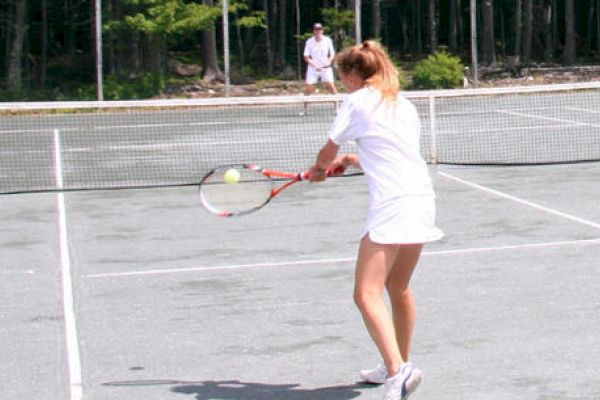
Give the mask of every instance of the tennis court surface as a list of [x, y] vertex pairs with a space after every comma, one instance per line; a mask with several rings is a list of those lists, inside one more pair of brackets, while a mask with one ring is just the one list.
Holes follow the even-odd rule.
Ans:
[[[3, 158], [0, 164], [2, 191], [9, 194], [0, 196], [0, 217], [4, 221], [0, 289], [0, 396], [7, 399], [174, 400], [242, 399], [337, 400], [382, 398], [383, 388], [360, 383], [357, 372], [380, 361], [352, 301], [353, 264], [368, 199], [363, 176], [331, 179], [322, 184], [298, 184], [260, 212], [237, 219], [216, 218], [201, 208], [193, 182], [214, 162], [254, 161], [294, 170], [307, 166], [332, 117], [332, 104], [314, 101], [308, 117], [298, 117], [302, 102], [257, 108], [261, 113], [224, 112], [232, 119], [220, 121], [190, 109], [158, 113], [143, 116], [144, 128], [135, 113], [32, 114], [0, 117]], [[426, 248], [413, 282], [419, 309], [412, 360], [425, 372], [425, 380], [412, 399], [600, 399], [598, 374], [600, 314], [598, 259], [600, 255], [600, 162], [566, 163], [560, 157], [592, 160], [600, 151], [600, 125], [595, 90], [584, 92], [588, 102], [583, 104], [580, 91], [549, 95], [556, 107], [530, 93], [507, 100], [490, 99], [477, 114], [464, 96], [435, 102], [415, 100], [424, 121], [424, 151], [445, 163], [429, 167], [437, 191], [438, 223], [447, 236]], [[227, 145], [203, 144], [202, 125]], [[492, 144], [487, 151], [472, 144], [478, 129]], [[535, 142], [536, 158], [522, 158], [530, 144]], [[459, 159], [454, 166], [447, 157], [471, 157], [473, 166]]]

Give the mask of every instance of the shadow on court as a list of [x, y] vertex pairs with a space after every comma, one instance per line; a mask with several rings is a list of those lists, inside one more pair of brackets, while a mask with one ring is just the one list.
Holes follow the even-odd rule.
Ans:
[[197, 400], [208, 400], [212, 399], [227, 400], [269, 400], [273, 399], [290, 400], [347, 400], [359, 397], [362, 389], [374, 388], [375, 386], [362, 383], [347, 385], [313, 388], [301, 388], [301, 384], [269, 384], [254, 382], [246, 382], [238, 380], [226, 380], [193, 382], [172, 380], [144, 380], [140, 381], [105, 382], [104, 386], [115, 387], [158, 386], [171, 386], [170, 391], [179, 394], [188, 395]]

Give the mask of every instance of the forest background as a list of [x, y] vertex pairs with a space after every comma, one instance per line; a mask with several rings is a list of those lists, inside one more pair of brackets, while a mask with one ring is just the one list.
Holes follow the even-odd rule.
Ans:
[[[105, 99], [114, 99], [210, 95], [218, 93], [223, 81], [223, 27], [220, 3], [214, 0], [103, 0], [101, 4], [102, 26], [102, 52]], [[0, 9], [0, 101], [57, 100], [96, 99], [95, 0], [1, 0]], [[484, 72], [505, 72], [518, 79], [524, 68], [572, 68], [600, 64], [600, 0], [477, 0], [478, 62]], [[313, 22], [323, 22], [337, 49], [355, 43], [355, 0], [230, 0], [228, 33], [231, 58], [231, 82], [234, 88], [267, 87], [274, 80], [296, 92], [301, 89], [305, 66], [301, 56], [305, 40], [310, 36]], [[471, 62], [470, 0], [361, 0], [361, 38], [375, 38], [383, 43], [410, 79], [411, 68], [420, 60], [440, 51], [456, 56], [468, 67]], [[244, 95], [247, 91], [234, 89], [233, 94]]]

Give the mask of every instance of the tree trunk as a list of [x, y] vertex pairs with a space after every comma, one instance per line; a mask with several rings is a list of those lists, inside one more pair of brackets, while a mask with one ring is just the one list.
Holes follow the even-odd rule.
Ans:
[[484, 0], [483, 5], [483, 25], [482, 58], [482, 62], [487, 65], [492, 67], [496, 65], [495, 39], [494, 30], [494, 12], [492, 0]]
[[[114, 45], [114, 39], [112, 31], [104, 34], [103, 46], [106, 48], [105, 52], [106, 56], [104, 62], [106, 66], [107, 71], [109, 75], [116, 75], [116, 64], [115, 59], [116, 57]], [[105, 2], [106, 6], [106, 13], [105, 18], [109, 20], [114, 18], [115, 14], [114, 10], [114, 6], [112, 0], [107, 1], [109, 2]]]
[[[553, 50], [553, 54], [556, 54], [557, 49], [559, 46], [560, 40], [559, 42], [558, 25], [558, 19], [556, 16], [553, 18], [552, 25], [552, 34]], [[552, 8], [555, 12], [555, 14], [556, 14], [558, 10], [557, 1], [559, 0], [551, 0], [552, 2]]]
[[135, 76], [139, 75], [142, 71], [142, 57], [143, 53], [142, 48], [142, 33], [134, 33], [131, 38], [128, 44], [130, 50], [128, 53], [128, 59], [126, 71], [130, 65], [132, 69]]
[[457, 41], [457, 5], [456, 0], [449, 0], [449, 35], [448, 40], [449, 48], [452, 53], [456, 53], [458, 48]]
[[525, 10], [525, 19], [523, 39], [523, 50], [522, 57], [524, 62], [528, 62], [531, 57], [532, 38], [533, 30], [533, 0], [524, 0]]
[[416, 21], [415, 28], [416, 46], [415, 51], [418, 53], [422, 53], [423, 48], [422, 37], [422, 28], [421, 24], [422, 18], [422, 0], [415, 0], [415, 7], [416, 9], [413, 15], [415, 23]]
[[240, 18], [236, 10], [235, 14], [236, 22], [236, 39], [238, 51], [239, 58], [239, 62], [241, 66], [245, 66], [245, 59], [243, 42], [243, 38], [241, 28], [237, 21]]
[[266, 46], [267, 66], [267, 70], [269, 75], [273, 75], [274, 65], [274, 59], [271, 42], [270, 16], [269, 15], [269, 0], [263, 0], [263, 9], [267, 16], [266, 21], [265, 36], [266, 40], [265, 42]]
[[47, 0], [42, 0], [42, 21], [41, 44], [41, 51], [40, 74], [40, 86], [42, 89], [46, 87], [45, 86], [47, 78], [48, 44], [48, 7]]
[[596, 3], [596, 28], [595, 26], [596, 32], [596, 51], [600, 51], [600, 0], [597, 0]]
[[574, 0], [565, 0], [565, 42], [564, 59], [565, 63], [570, 64], [574, 64], [576, 61], [576, 42]]
[[515, 37], [514, 42], [514, 56], [517, 57], [522, 55], [522, 50], [521, 46], [522, 46], [521, 38], [523, 26], [522, 15], [522, 0], [516, 0], [515, 19], [515, 24], [514, 33]]
[[555, 10], [553, 10], [552, 5], [550, 0], [545, 0], [544, 3], [544, 57], [546, 61], [550, 61], [553, 57], [552, 23], [552, 19], [555, 18]]
[[[353, 12], [355, 11], [356, 2], [355, 1], [357, 0], [348, 0], [346, 9]], [[347, 36], [350, 37], [355, 38], [356, 36], [356, 30], [354, 24], [353, 25], [349, 30]]]
[[66, 20], [67, 30], [65, 40], [66, 38], [66, 46], [68, 55], [71, 59], [75, 56], [76, 52], [76, 35], [77, 37], [76, 25], [77, 11], [74, 2], [77, 0], [64, 0], [64, 15]]
[[404, 54], [410, 52], [410, 42], [411, 44], [410, 36], [410, 32], [408, 12], [408, 7], [402, 0], [398, 0], [404, 4], [399, 5], [401, 12], [400, 16], [401, 32], [402, 41], [401, 48], [401, 53]]
[[[202, 31], [202, 52], [204, 65], [202, 74], [203, 80], [209, 82], [217, 80], [224, 81], [225, 77], [219, 67], [218, 62], [217, 48], [216, 33], [214, 28]], [[210, 6], [214, 6], [214, 0], [203, 0], [203, 4]]]
[[373, 33], [372, 31], [373, 38], [381, 38], [381, 0], [372, 0], [372, 21]]
[[218, 64], [217, 48], [216, 39], [216, 34], [214, 29], [202, 31], [202, 52], [204, 65], [202, 74], [203, 80], [209, 82], [217, 80], [224, 81], [224, 76]]
[[[127, 56], [131, 51], [138, 35], [131, 35], [130, 39], [127, 46], [124, 46], [125, 50], [117, 44], [121, 36], [117, 33], [112, 33], [108, 36], [112, 43], [114, 58], [114, 74], [119, 76], [123, 74], [126, 69], [131, 69]], [[123, 18], [124, 13], [123, 6], [121, 1], [114, 1], [114, 12], [117, 19]]]
[[[302, 74], [302, 68], [303, 64], [302, 59], [302, 55], [303, 49], [300, 40], [296, 39], [296, 66], [297, 78], [301, 80]], [[301, 34], [301, 15], [300, 0], [296, 0], [295, 3], [296, 32], [296, 38]]]
[[594, 24], [595, 6], [596, 6], [595, 1], [591, 1], [593, 2], [590, 2], [589, 9], [587, 25], [587, 42], [590, 48], [592, 48], [593, 38], [593, 34], [594, 30], [593, 29]]
[[287, 11], [286, 13], [287, 1], [285, 0], [279, 0], [279, 38], [278, 46], [279, 44], [278, 55], [278, 63], [279, 67], [283, 69], [286, 65], [287, 29]]
[[429, 35], [430, 49], [430, 53], [433, 54], [437, 51], [437, 30], [436, 7], [436, 0], [429, 0]]
[[596, 51], [600, 51], [600, 0], [599, 0], [597, 1], [596, 2]]
[[458, 43], [457, 42], [458, 49], [463, 49], [465, 36], [464, 29], [464, 24], [463, 20], [461, 0], [456, 0], [457, 17], [456, 20], [457, 27]]
[[506, 30], [504, 10], [502, 3], [500, 3], [498, 8], [494, 9], [497, 10], [499, 14], [500, 28], [500, 33], [499, 48], [502, 59], [506, 57]]
[[15, 7], [15, 12], [13, 21], [14, 31], [8, 61], [7, 80], [9, 90], [15, 92], [21, 91], [22, 87], [22, 62], [23, 50], [26, 28], [27, 30], [26, 20], [27, 0], [16, 0]]
[[277, 43], [279, 38], [278, 21], [277, 14], [278, 16], [277, 8], [277, 4], [278, 0], [268, 0], [270, 9], [268, 13], [267, 24], [269, 31], [270, 41], [272, 56], [272, 61], [273, 67], [268, 74], [272, 74], [277, 66], [278, 58], [278, 47]]

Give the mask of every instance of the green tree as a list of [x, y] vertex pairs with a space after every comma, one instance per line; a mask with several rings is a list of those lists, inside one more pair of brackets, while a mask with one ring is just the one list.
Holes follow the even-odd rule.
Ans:
[[128, 32], [141, 35], [145, 46], [138, 46], [133, 40], [129, 45], [133, 47], [141, 58], [148, 57], [150, 68], [162, 74], [166, 68], [167, 40], [172, 37], [194, 32], [213, 29], [215, 22], [221, 14], [219, 7], [204, 4], [188, 3], [183, 0], [124, 0], [124, 4], [130, 11], [121, 19], [109, 21], [105, 26], [106, 31], [113, 31]]
[[350, 46], [354, 44], [354, 38], [349, 35], [354, 26], [355, 18], [354, 12], [352, 10], [333, 8], [323, 8], [321, 11], [324, 23], [335, 44], [336, 48], [341, 48]]

